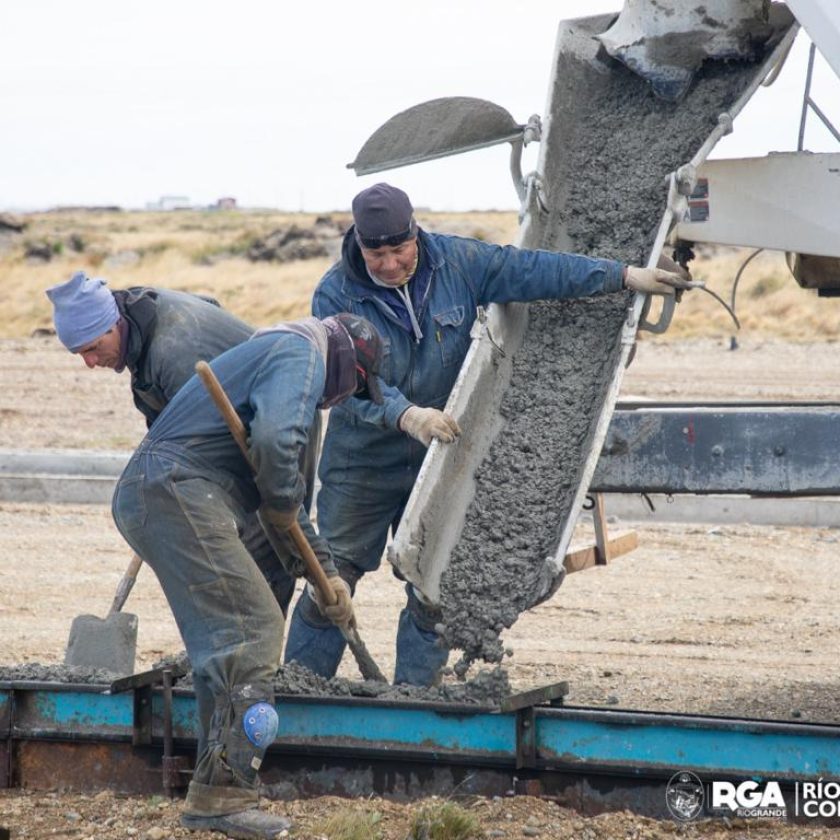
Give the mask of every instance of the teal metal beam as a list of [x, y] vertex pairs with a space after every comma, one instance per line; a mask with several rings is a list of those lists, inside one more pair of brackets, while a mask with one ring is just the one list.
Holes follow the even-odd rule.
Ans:
[[[840, 778], [840, 726], [761, 721], [580, 708], [536, 708], [534, 718], [536, 733], [533, 769], [565, 772], [628, 773], [658, 777], [684, 768], [708, 776], [791, 779]], [[280, 729], [272, 751], [289, 754], [355, 756], [420, 761], [444, 760], [451, 763], [512, 768], [517, 764], [516, 714], [451, 705], [384, 703], [373, 699], [278, 698]], [[131, 694], [109, 695], [92, 686], [28, 686], [0, 687], [0, 719], [11, 723], [0, 739], [17, 740], [130, 741], [133, 729]], [[178, 689], [173, 699], [174, 736], [183, 744], [194, 740], [196, 729], [195, 699], [190, 692]], [[154, 694], [151, 730], [155, 739], [162, 739], [162, 695]]]

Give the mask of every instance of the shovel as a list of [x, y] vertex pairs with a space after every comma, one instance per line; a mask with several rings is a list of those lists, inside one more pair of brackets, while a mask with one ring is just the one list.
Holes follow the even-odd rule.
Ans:
[[[247, 445], [244, 425], [211, 368], [205, 361], [199, 361], [196, 365], [195, 370], [223, 418], [250, 468], [254, 471]], [[325, 603], [331, 606], [337, 602], [337, 598], [324, 571], [299, 524], [295, 522], [289, 530], [289, 534], [303, 559], [309, 574]], [[380, 682], [388, 682], [368, 651], [354, 624], [352, 625], [337, 625], [353, 655], [364, 679]], [[271, 545], [278, 551], [272, 527], [264, 524], [263, 529]]]
[[91, 615], [80, 615], [73, 618], [64, 660], [65, 666], [103, 669], [121, 676], [133, 675], [136, 651], [138, 616], [120, 611], [132, 589], [143, 560], [136, 553], [132, 558], [117, 588], [110, 610], [104, 619]]

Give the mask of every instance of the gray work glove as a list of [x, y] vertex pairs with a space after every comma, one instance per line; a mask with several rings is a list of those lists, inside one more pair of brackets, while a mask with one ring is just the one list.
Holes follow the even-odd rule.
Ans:
[[284, 533], [290, 530], [293, 524], [298, 521], [299, 506], [287, 511], [283, 511], [264, 505], [260, 508], [259, 514], [262, 520], [268, 523], [280, 532]]
[[673, 295], [677, 291], [704, 286], [703, 282], [689, 280], [677, 273], [664, 270], [659, 268], [651, 269], [631, 266], [627, 266], [625, 270], [624, 283], [625, 287], [637, 292], [662, 295]]
[[325, 604], [317, 587], [310, 584], [310, 593], [321, 614], [337, 625], [348, 625], [355, 622], [350, 586], [341, 576], [332, 576], [328, 581], [337, 599], [336, 603], [332, 605]]
[[451, 443], [460, 435], [461, 431], [456, 421], [449, 415], [437, 409], [411, 406], [399, 418], [399, 428], [428, 447], [434, 438], [446, 443]]

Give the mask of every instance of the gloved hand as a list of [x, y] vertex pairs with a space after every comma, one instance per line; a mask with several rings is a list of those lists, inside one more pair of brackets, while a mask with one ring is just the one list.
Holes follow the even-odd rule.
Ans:
[[399, 418], [399, 428], [428, 447], [434, 438], [446, 443], [452, 443], [461, 431], [456, 421], [449, 415], [437, 409], [411, 406]]
[[687, 279], [679, 274], [658, 268], [653, 269], [631, 266], [627, 266], [625, 270], [624, 284], [626, 288], [642, 293], [665, 295], [674, 295], [677, 290], [682, 290], [701, 287], [704, 283]]
[[328, 581], [337, 599], [336, 604], [326, 606], [317, 587], [312, 586], [310, 591], [321, 614], [337, 625], [347, 625], [354, 621], [354, 614], [349, 584], [339, 576], [332, 576]]
[[286, 532], [291, 529], [292, 525], [298, 520], [299, 506], [289, 511], [282, 511], [263, 505], [260, 509], [260, 517], [279, 531]]

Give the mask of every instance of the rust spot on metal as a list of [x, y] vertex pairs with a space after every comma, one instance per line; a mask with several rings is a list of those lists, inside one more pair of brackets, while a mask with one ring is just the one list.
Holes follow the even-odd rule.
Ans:
[[163, 784], [159, 752], [133, 749], [129, 745], [21, 741], [14, 744], [13, 761], [16, 782], [20, 787], [37, 790], [56, 789], [85, 793], [108, 789], [120, 793], [153, 794], [162, 792]]

